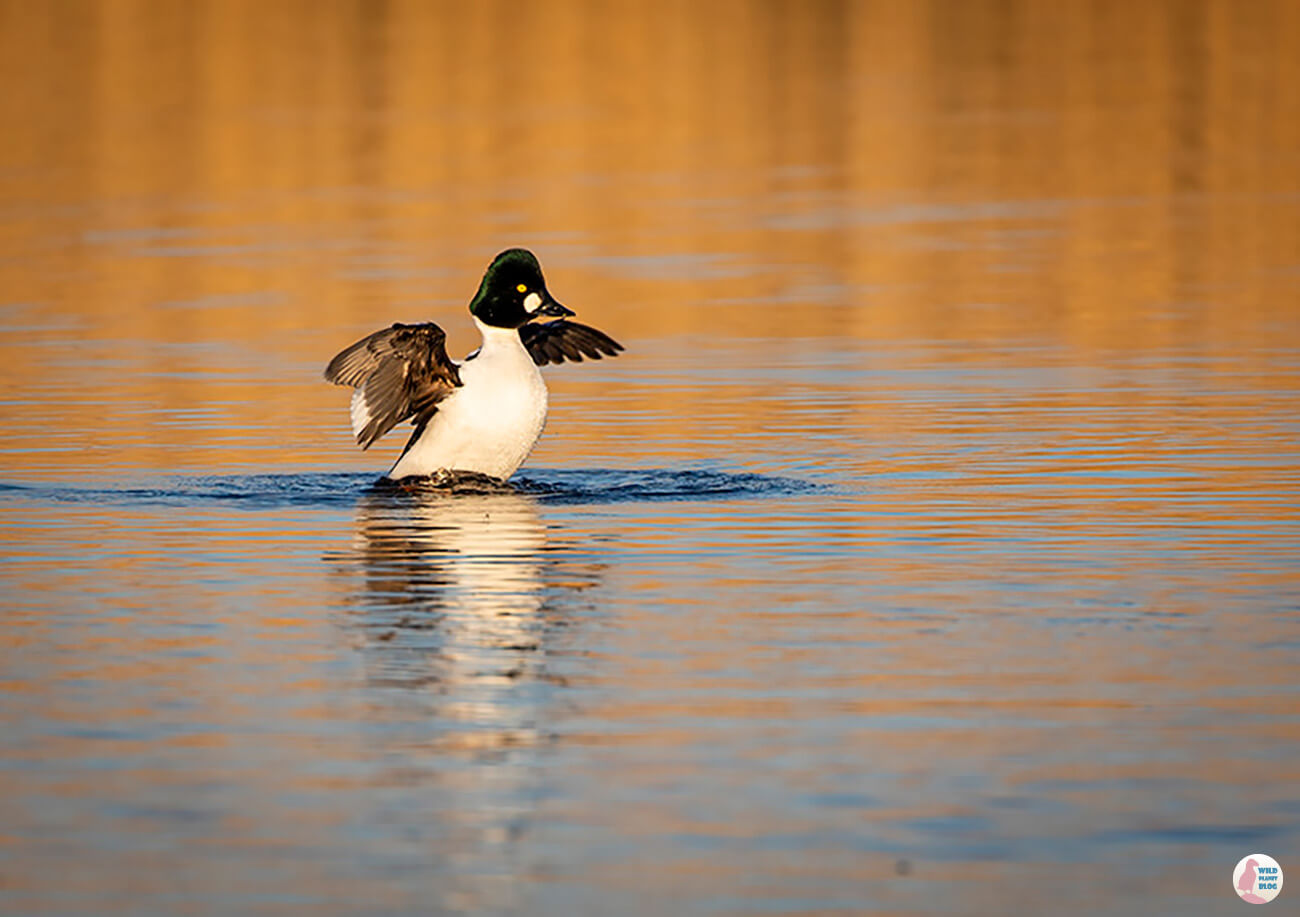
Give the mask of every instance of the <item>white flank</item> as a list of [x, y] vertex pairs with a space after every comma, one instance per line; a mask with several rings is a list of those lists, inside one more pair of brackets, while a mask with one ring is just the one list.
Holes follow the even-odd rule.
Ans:
[[461, 364], [459, 370], [463, 385], [442, 401], [427, 428], [389, 473], [390, 478], [434, 474], [440, 470], [471, 471], [505, 480], [523, 463], [543, 430], [547, 409], [547, 390], [537, 367], [523, 345], [518, 330], [489, 327], [475, 320], [484, 340], [476, 359]]
[[351, 423], [354, 436], [359, 436], [372, 419], [366, 402], [363, 385], [353, 391], [350, 404]]

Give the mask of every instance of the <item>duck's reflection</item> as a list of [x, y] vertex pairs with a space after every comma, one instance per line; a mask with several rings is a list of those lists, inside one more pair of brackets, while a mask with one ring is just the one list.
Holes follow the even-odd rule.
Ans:
[[[366, 588], [354, 606], [365, 640], [367, 675], [370, 684], [412, 688], [431, 687], [455, 705], [456, 690], [473, 684], [490, 694], [493, 688], [518, 687], [530, 680], [551, 678], [545, 663], [551, 637], [571, 623], [565, 616], [563, 594], [593, 583], [593, 570], [566, 563], [562, 545], [552, 544], [533, 497], [504, 489], [470, 494], [436, 491], [405, 492], [394, 488], [370, 492], [359, 502], [353, 557], [363, 565]], [[487, 708], [463, 712], [480, 722]]]
[[513, 866], [521, 839], [527, 836], [545, 781], [542, 758], [558, 728], [557, 715], [574, 707], [565, 684], [586, 657], [574, 648], [583, 628], [574, 625], [590, 609], [580, 593], [597, 582], [598, 569], [574, 560], [574, 545], [544, 525], [534, 498], [506, 490], [485, 493], [405, 492], [393, 489], [369, 492], [357, 505], [355, 543], [339, 560], [341, 573], [360, 573], [360, 590], [349, 589], [347, 621], [363, 661], [368, 715], [377, 728], [366, 736], [366, 755], [379, 771], [378, 780], [402, 793], [402, 807], [383, 816], [420, 845], [420, 857], [459, 864], [439, 887], [440, 905], [481, 912], [514, 909], [519, 905]]

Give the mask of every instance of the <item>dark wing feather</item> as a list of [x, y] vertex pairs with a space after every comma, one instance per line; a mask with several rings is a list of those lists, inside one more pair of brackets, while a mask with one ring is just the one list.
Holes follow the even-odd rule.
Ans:
[[341, 352], [330, 362], [324, 373], [327, 382], [354, 387], [352, 410], [353, 430], [360, 448], [365, 449], [399, 422], [410, 418], [423, 427], [437, 410], [437, 404], [461, 384], [457, 366], [448, 359], [445, 348], [445, 333], [438, 325], [431, 323], [408, 325], [399, 323], [370, 335]]
[[580, 363], [584, 356], [600, 360], [603, 355], [614, 356], [623, 350], [623, 346], [604, 333], [589, 326], [563, 319], [549, 322], [524, 324], [519, 330], [524, 345], [537, 365], [541, 366], [551, 363], [559, 364], [567, 359]]

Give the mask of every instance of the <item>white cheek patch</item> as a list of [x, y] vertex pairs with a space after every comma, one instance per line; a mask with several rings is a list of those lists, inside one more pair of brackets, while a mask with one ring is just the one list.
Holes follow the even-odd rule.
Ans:
[[526, 311], [531, 314], [536, 312], [541, 307], [542, 301], [541, 295], [536, 292], [531, 292], [523, 299], [523, 305]]

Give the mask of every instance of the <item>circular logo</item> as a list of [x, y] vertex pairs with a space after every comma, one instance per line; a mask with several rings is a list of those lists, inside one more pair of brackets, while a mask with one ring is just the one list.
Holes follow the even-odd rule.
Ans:
[[1254, 904], [1268, 903], [1277, 897], [1283, 885], [1283, 873], [1276, 860], [1266, 854], [1252, 854], [1240, 860], [1233, 872], [1233, 890], [1244, 901]]

